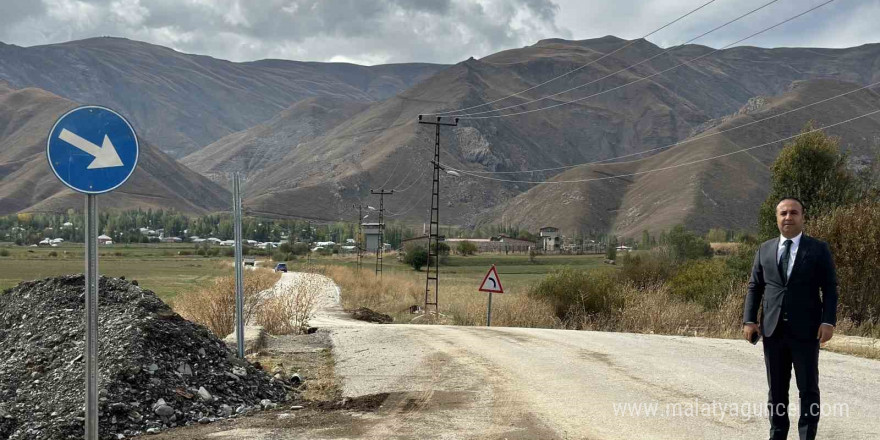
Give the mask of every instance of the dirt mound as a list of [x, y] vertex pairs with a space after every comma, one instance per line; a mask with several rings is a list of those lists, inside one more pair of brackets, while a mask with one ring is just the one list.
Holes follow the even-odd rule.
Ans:
[[[205, 328], [185, 320], [175, 313], [153, 293], [125, 280], [101, 277], [99, 287], [99, 425], [102, 439], [116, 439], [177, 426], [206, 422], [264, 407], [287, 399], [287, 384], [273, 379], [247, 362], [236, 359], [223, 342]], [[84, 276], [78, 275], [25, 282], [0, 294], [0, 404], [0, 439], [81, 439], [84, 434]]]
[[385, 324], [393, 322], [393, 318], [391, 316], [377, 312], [365, 307], [362, 307], [358, 309], [351, 312], [352, 318], [363, 321], [377, 323], [381, 324]]

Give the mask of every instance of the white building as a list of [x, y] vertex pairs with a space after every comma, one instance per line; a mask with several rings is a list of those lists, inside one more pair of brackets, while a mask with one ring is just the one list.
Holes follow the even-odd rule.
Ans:
[[560, 250], [562, 242], [562, 240], [558, 233], [559, 232], [558, 228], [552, 227], [542, 227], [539, 234], [542, 240], [542, 247], [543, 251], [548, 252], [555, 252]]

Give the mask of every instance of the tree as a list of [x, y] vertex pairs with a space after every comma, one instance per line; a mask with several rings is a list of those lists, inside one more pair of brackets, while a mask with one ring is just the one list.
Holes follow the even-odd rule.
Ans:
[[478, 249], [478, 248], [475, 244], [469, 241], [465, 240], [458, 243], [457, 248], [458, 253], [464, 256], [474, 255]]
[[669, 232], [668, 239], [670, 248], [676, 260], [680, 262], [687, 260], [706, 258], [710, 258], [713, 254], [711, 247], [707, 241], [692, 232], [688, 231], [681, 225], [677, 225]]
[[766, 239], [780, 234], [776, 225], [775, 208], [780, 199], [784, 197], [796, 197], [804, 203], [804, 220], [828, 214], [837, 207], [849, 204], [857, 197], [858, 183], [854, 175], [846, 168], [847, 156], [839, 151], [839, 138], [827, 136], [823, 131], [808, 132], [814, 128], [811, 121], [793, 142], [785, 146], [771, 167], [771, 191], [759, 210], [759, 228], [761, 236]]
[[428, 253], [424, 246], [418, 245], [411, 245], [406, 248], [404, 262], [410, 265], [414, 270], [419, 271], [428, 262]]
[[616, 260], [616, 256], [618, 243], [616, 236], [612, 236], [609, 241], [606, 251], [606, 260]]
[[839, 284], [840, 300], [840, 310], [843, 316], [851, 319], [856, 325], [880, 319], [880, 295], [877, 288], [880, 283], [880, 271], [876, 271], [880, 263], [880, 200], [861, 199], [858, 203], [836, 209], [832, 212], [816, 219], [806, 226], [808, 233], [828, 243], [834, 259]]
[[727, 240], [728, 235], [725, 229], [721, 228], [713, 228], [708, 231], [706, 238], [710, 243], [714, 242], [716, 243], [729, 241]]

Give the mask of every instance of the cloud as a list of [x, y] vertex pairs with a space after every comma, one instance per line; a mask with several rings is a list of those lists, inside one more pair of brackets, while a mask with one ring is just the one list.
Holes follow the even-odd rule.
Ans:
[[[321, 61], [342, 61], [370, 64], [402, 62], [456, 63], [471, 56], [479, 58], [501, 50], [530, 45], [544, 38], [586, 39], [609, 35], [637, 38], [700, 5], [704, 0], [264, 0], [4, 0], [0, 22], [0, 41], [26, 46], [55, 43], [104, 35], [124, 37], [166, 46], [182, 51], [238, 61], [274, 58]], [[880, 0], [867, 0], [859, 2], [836, 2], [747, 43], [766, 47], [783, 46], [845, 47], [880, 41], [880, 29], [873, 21], [880, 13]], [[768, 0], [742, 0], [735, 2], [719, 1], [649, 38], [663, 47], [679, 44]], [[748, 18], [695, 42], [717, 48], [823, 1], [824, 0], [780, 1]]]
[[271, 0], [255, 2], [242, 0], [62, 0], [22, 1], [14, 0], [11, 8], [3, 7], [5, 24], [0, 31], [0, 41], [27, 46], [60, 42], [104, 35], [124, 37], [172, 47], [177, 50], [239, 61], [272, 58], [324, 61], [345, 60], [364, 63], [423, 62], [455, 63], [471, 56], [484, 56], [503, 49], [532, 44], [540, 38], [570, 36], [570, 32], [555, 25], [558, 8], [552, 0]]

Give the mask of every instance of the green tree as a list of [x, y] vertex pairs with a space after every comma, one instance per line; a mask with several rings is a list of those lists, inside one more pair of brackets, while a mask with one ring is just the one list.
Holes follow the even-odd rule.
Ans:
[[609, 240], [608, 245], [606, 251], [606, 259], [611, 260], [616, 260], [616, 255], [617, 251], [616, 249], [618, 245], [618, 241], [616, 236], [612, 236]]
[[405, 251], [405, 255], [404, 262], [410, 265], [414, 270], [419, 271], [427, 263], [428, 257], [428, 253], [424, 246], [418, 245], [410, 245]]
[[477, 245], [469, 241], [465, 240], [458, 243], [457, 248], [458, 253], [464, 256], [474, 255], [478, 249]]
[[677, 225], [668, 233], [668, 242], [675, 259], [680, 262], [687, 260], [706, 258], [710, 258], [713, 253], [711, 247], [707, 241], [690, 231], [688, 231], [681, 225]]
[[769, 238], [779, 234], [776, 224], [775, 206], [782, 197], [796, 197], [804, 203], [804, 215], [807, 220], [812, 217], [818, 217], [829, 213], [837, 207], [851, 203], [857, 195], [858, 183], [854, 175], [846, 168], [847, 156], [839, 151], [839, 138], [827, 136], [823, 131], [808, 132], [814, 128], [811, 121], [804, 129], [802, 134], [791, 143], [785, 146], [771, 167], [771, 191], [759, 210], [759, 228], [762, 238]]
[[722, 228], [713, 228], [708, 231], [706, 238], [710, 243], [715, 242], [715, 243], [728, 241], [728, 235], [726, 230]]

